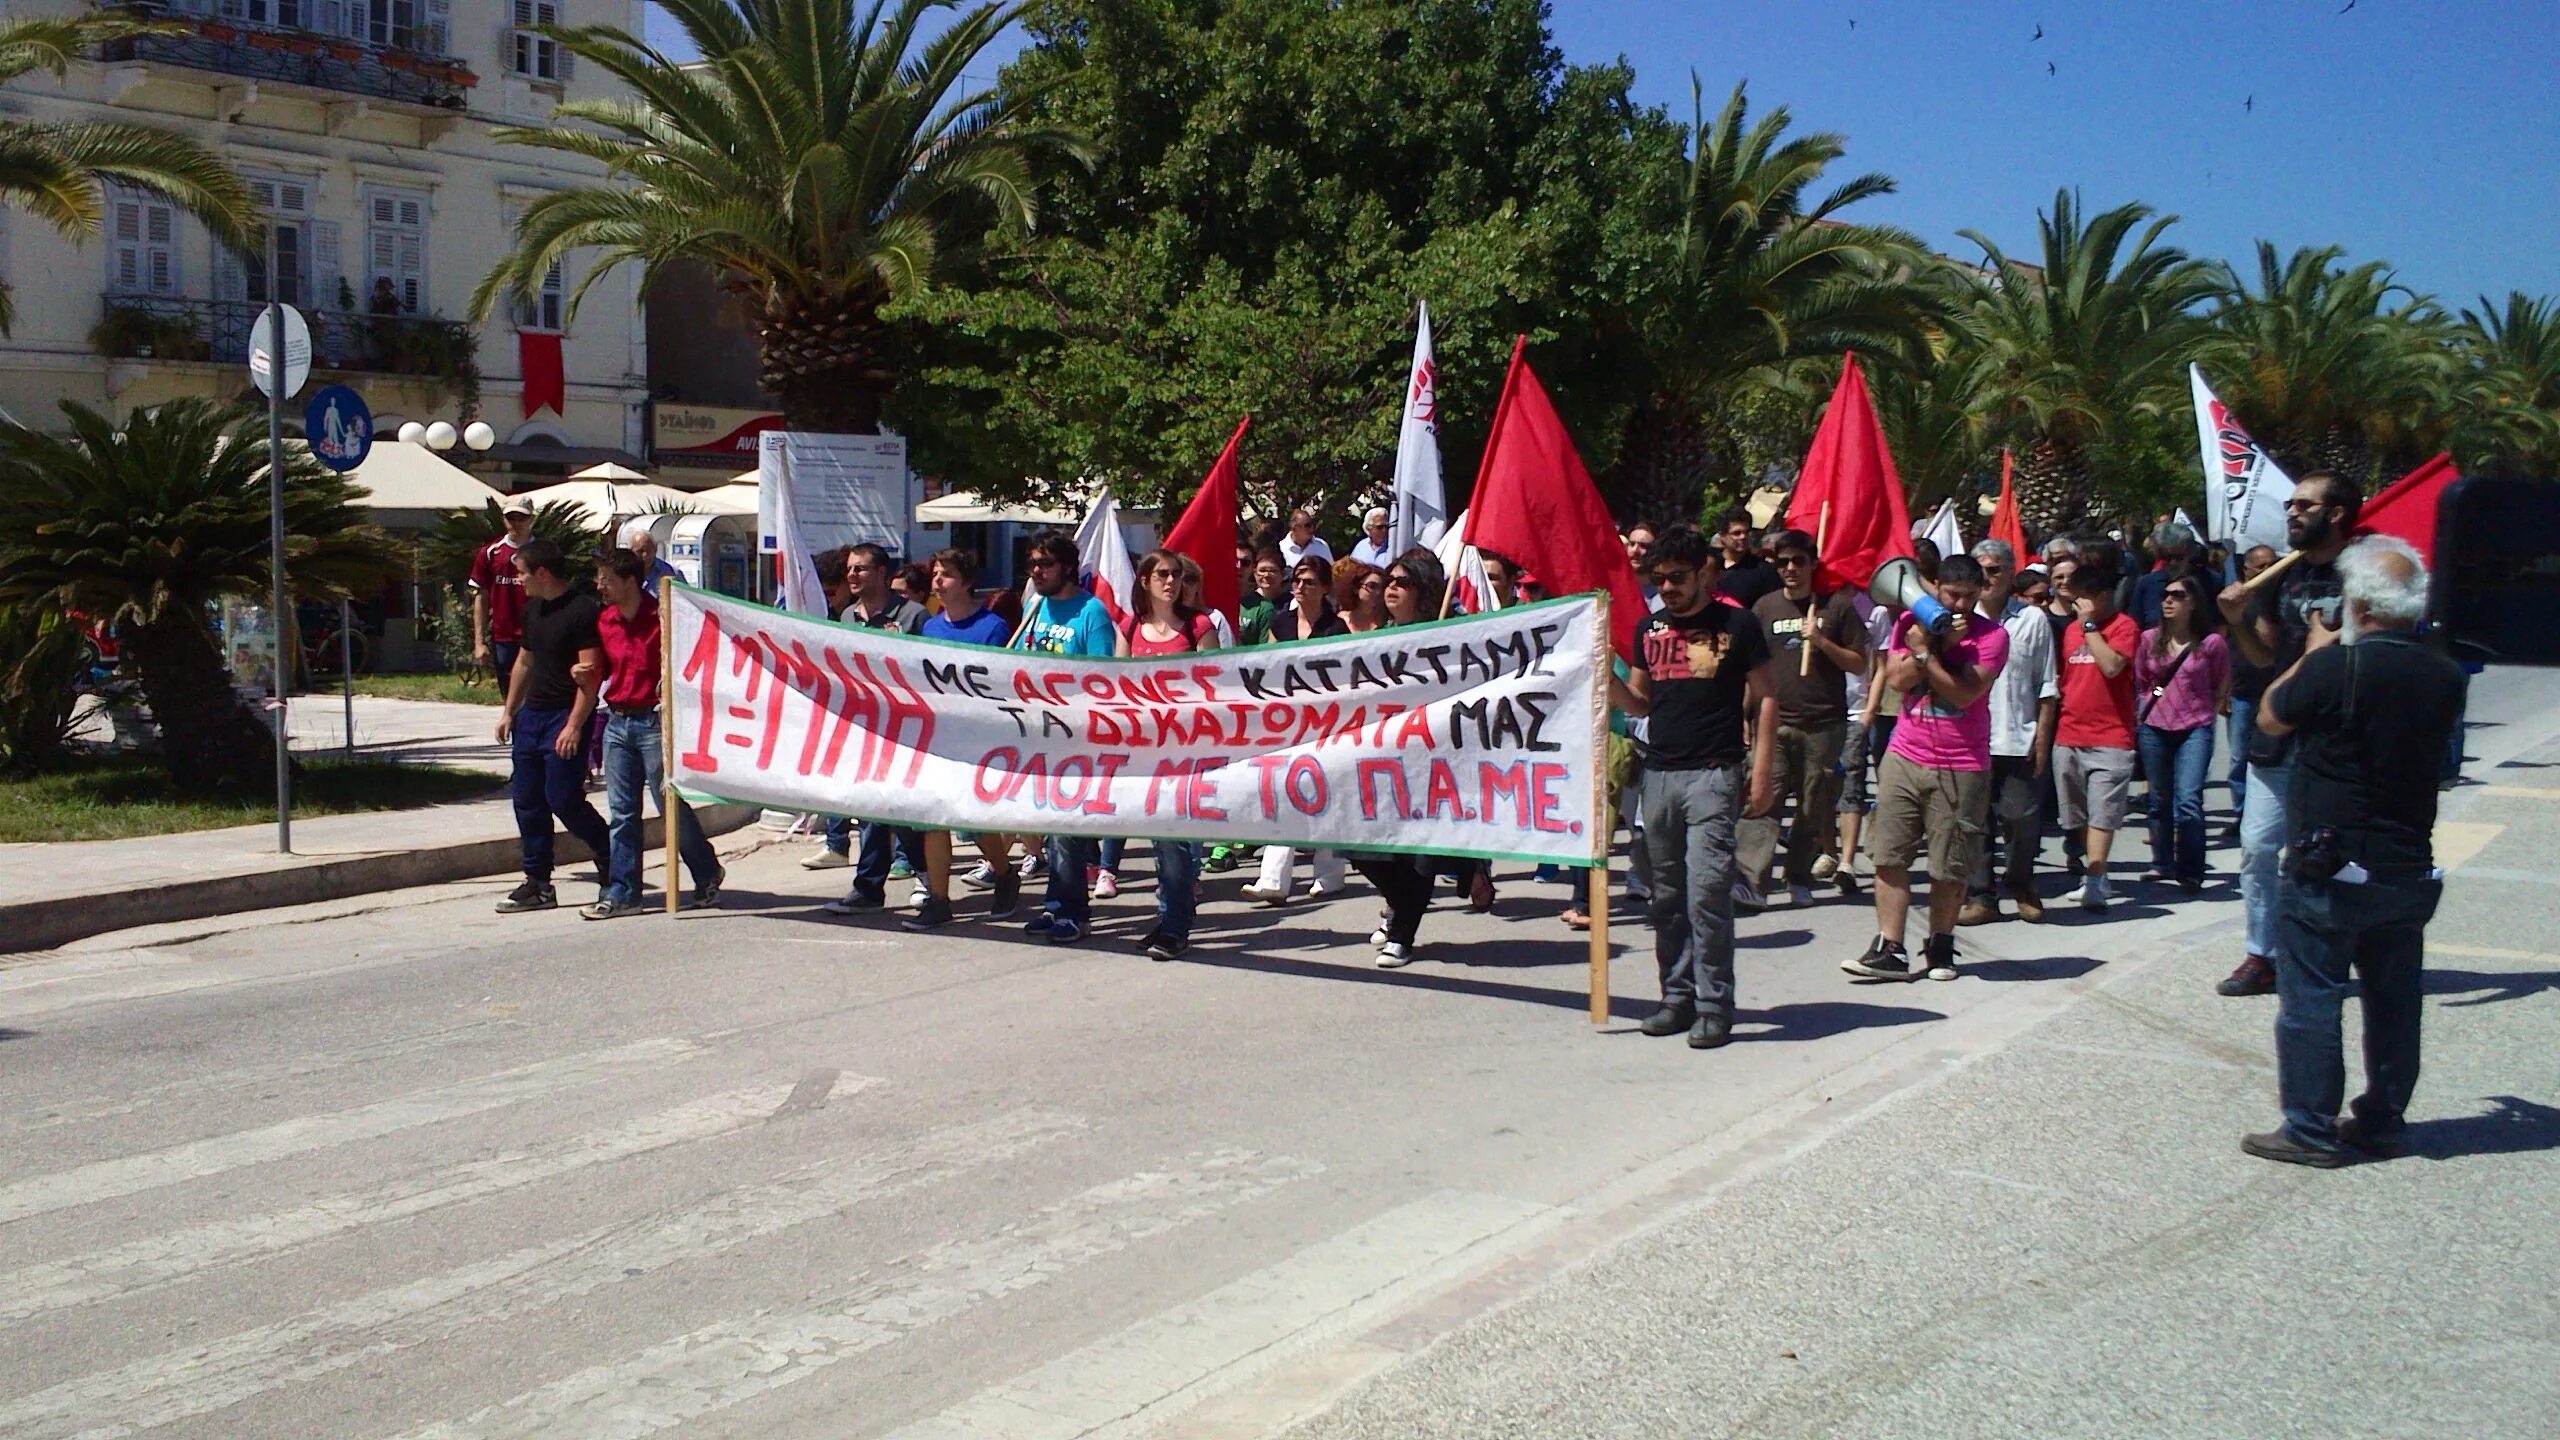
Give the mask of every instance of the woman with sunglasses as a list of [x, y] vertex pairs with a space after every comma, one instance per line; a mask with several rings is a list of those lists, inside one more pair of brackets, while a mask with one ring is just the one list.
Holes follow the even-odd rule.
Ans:
[[[1182, 556], [1160, 549], [1144, 556], [1135, 567], [1137, 599], [1130, 622], [1118, 632], [1117, 653], [1124, 657], [1154, 657], [1219, 649], [1219, 638], [1213, 617], [1187, 601]], [[1152, 960], [1171, 961], [1184, 953], [1195, 915], [1200, 858], [1199, 842], [1158, 838], [1150, 841], [1157, 867], [1157, 924], [1139, 945]], [[1103, 875], [1112, 875], [1120, 846], [1106, 846]]]
[[2162, 593], [2161, 623], [2142, 635], [2134, 660], [2139, 749], [2152, 790], [2149, 818], [2152, 860], [2143, 878], [2151, 883], [2173, 878], [2191, 895], [2202, 888], [2207, 865], [2203, 795], [2218, 717], [2233, 681], [2227, 642], [2214, 626], [2217, 610], [2202, 580], [2192, 571], [2170, 581]]
[[1380, 628], [1388, 622], [1385, 601], [1386, 577], [1384, 569], [1356, 560], [1337, 562], [1333, 569], [1336, 612], [1343, 622], [1346, 633], [1366, 633]]
[[[1481, 863], [1452, 857], [1352, 851], [1350, 863], [1375, 885], [1388, 907], [1383, 922], [1370, 938], [1378, 948], [1377, 966], [1388, 969], [1400, 968], [1412, 961], [1419, 923], [1430, 902], [1435, 879], [1444, 874], [1467, 878], [1473, 883], [1484, 883]], [[1435, 619], [1446, 586], [1445, 575], [1436, 557], [1426, 548], [1416, 547], [1397, 557], [1386, 572], [1385, 606], [1388, 626], [1419, 624]]]

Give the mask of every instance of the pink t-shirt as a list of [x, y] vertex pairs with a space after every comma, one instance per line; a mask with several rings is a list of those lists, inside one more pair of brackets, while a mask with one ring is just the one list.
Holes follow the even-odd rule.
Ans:
[[1143, 622], [1133, 620], [1127, 630], [1132, 656], [1152, 656], [1191, 652], [1202, 648], [1215, 633], [1214, 617], [1205, 612], [1194, 617], [1187, 633], [1167, 639], [1153, 639], [1148, 636]]
[[[1925, 769], [1952, 771], [1983, 771], [1990, 768], [1990, 688], [1960, 712], [1944, 706], [1925, 685], [1903, 695], [1901, 711], [1888, 750]], [[1994, 679], [2008, 658], [2009, 636], [2001, 624], [1976, 615], [1969, 618], [1965, 637], [1953, 643], [1939, 642], [1941, 661], [1953, 672], [1968, 668]], [[1890, 635], [1889, 654], [1909, 654], [1905, 633], [1916, 621], [1907, 612], [1897, 618]]]

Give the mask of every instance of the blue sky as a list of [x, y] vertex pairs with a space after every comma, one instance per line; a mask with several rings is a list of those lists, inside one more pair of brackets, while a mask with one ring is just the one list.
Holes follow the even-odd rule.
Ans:
[[1712, 113], [1737, 79], [1749, 79], [1755, 110], [1784, 103], [1800, 128], [1838, 131], [1849, 139], [1844, 176], [1876, 169], [1898, 178], [1901, 191], [1850, 213], [1907, 227], [1947, 253], [1976, 258], [1957, 230], [1975, 228], [2023, 259], [2034, 256], [2036, 214], [2062, 185], [2075, 185], [2093, 210], [2136, 198], [2183, 219], [2170, 236], [2188, 250], [2254, 268], [2254, 243], [2345, 246], [2351, 260], [2388, 259], [2405, 282], [2459, 307], [2513, 289], [2560, 295], [2560, 3], [2547, 0], [2361, 0], [2341, 15], [2346, 0], [2152, 0], [2107, 5], [2000, 0], [1814, 0], [1781, 4], [1670, 0], [1553, 0], [1552, 29], [1569, 62], [1633, 58], [1639, 98], [1687, 118], [1693, 67]]

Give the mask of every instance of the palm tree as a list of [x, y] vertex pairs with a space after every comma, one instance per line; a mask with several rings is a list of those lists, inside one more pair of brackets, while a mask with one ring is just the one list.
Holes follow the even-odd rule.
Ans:
[[[189, 397], [117, 422], [75, 402], [63, 401], [67, 435], [0, 425], [0, 603], [20, 601], [117, 620], [162, 735], [163, 759], [176, 783], [186, 788], [256, 794], [272, 787], [272, 732], [234, 696], [208, 613], [222, 597], [268, 595], [270, 518], [264, 416], [246, 408]], [[370, 590], [406, 567], [388, 536], [364, 523], [351, 482], [290, 451], [284, 485], [288, 575], [298, 597], [332, 601]]]
[[2134, 415], [2173, 409], [2186, 401], [2185, 365], [2208, 356], [2214, 333], [2198, 309], [2225, 289], [2223, 272], [2159, 241], [2176, 219], [2134, 202], [2084, 219], [2075, 192], [2059, 190], [2051, 214], [2038, 213], [2042, 268], [2021, 265], [1976, 231], [1959, 232], [1984, 252], [1984, 272], [1973, 281], [1969, 325], [1978, 343], [1968, 386], [1985, 397], [1996, 437], [2018, 440], [2016, 486], [2022, 518], [2031, 530], [2047, 534], [2083, 525], [2092, 514], [2098, 457]]
[[1990, 439], [1991, 425], [1983, 399], [1971, 386], [1975, 378], [1970, 335], [1957, 325], [1933, 337], [1920, 355], [1908, 364], [1881, 363], [1870, 367], [1870, 391], [1879, 421], [1905, 487], [1907, 505], [1915, 517], [1953, 496], [1961, 508], [1979, 494], [1983, 478], [1996, 472], [1997, 445]]
[[2464, 371], [2451, 324], [2431, 300], [2399, 284], [2381, 261], [2346, 268], [2339, 247], [2301, 248], [2280, 262], [2274, 245], [2260, 241], [2256, 290], [2233, 289], [2215, 319], [2233, 342], [2219, 392], [2255, 437], [2297, 468], [2327, 468], [2369, 489], [2379, 451], [2402, 468], [2433, 451], [2452, 422]]
[[[256, 215], [244, 184], [220, 158], [185, 138], [149, 127], [115, 122], [38, 124], [0, 118], [0, 201], [23, 208], [77, 241], [96, 235], [103, 215], [102, 186], [112, 183], [160, 195], [199, 218], [220, 242], [241, 248], [255, 248]], [[40, 68], [62, 77], [71, 61], [111, 41], [160, 29], [120, 15], [92, 12], [65, 17], [0, 17], [0, 85]], [[7, 334], [15, 318], [11, 291], [0, 283], [0, 334]]]
[[1782, 106], [1750, 123], [1745, 85], [1737, 84], [1712, 127], [1704, 122], [1700, 86], [1692, 74], [1694, 143], [1661, 288], [1646, 300], [1635, 325], [1651, 376], [1650, 392], [1631, 417], [1615, 477], [1622, 499], [1646, 514], [1684, 517], [1697, 513], [1711, 466], [1708, 415], [1737, 388], [1774, 380], [1785, 362], [1854, 348], [1893, 354], [1917, 349], [1938, 306], [1920, 277], [1927, 264], [1925, 246], [1905, 231], [1838, 220], [1839, 211], [1896, 189], [1890, 176], [1864, 174], [1811, 199], [1826, 170], [1846, 153], [1843, 137], [1825, 132], [1785, 139], [1792, 115]]
[[1085, 154], [1081, 141], [1033, 122], [1033, 93], [961, 88], [965, 72], [1019, 13], [1019, 3], [983, 4], [928, 41], [918, 42], [920, 23], [955, 0], [900, 0], [884, 19], [885, 0], [859, 12], [850, 0], [666, 0], [701, 61], [683, 66], [624, 31], [603, 25], [549, 31], [570, 52], [620, 79], [638, 98], [564, 103], [548, 128], [500, 127], [499, 139], [600, 161], [612, 182], [549, 194], [526, 207], [512, 254], [486, 277], [471, 301], [474, 318], [485, 318], [502, 296], [525, 296], [575, 249], [602, 252], [571, 297], [571, 316], [588, 287], [620, 264], [639, 263], [647, 280], [672, 261], [702, 261], [751, 306], [762, 345], [762, 386], [780, 402], [790, 429], [873, 433], [898, 370], [882, 308], [923, 291], [956, 248], [991, 227], [1026, 234], [1037, 218], [1032, 161], [1044, 153]]
[[2501, 309], [2482, 295], [2478, 311], [2463, 310], [2464, 346], [2471, 364], [2467, 412], [2459, 448], [2466, 465], [2520, 464], [2533, 474], [2560, 471], [2560, 299], [2535, 297], [2512, 291]]
[[[506, 533], [500, 500], [493, 496], [477, 508], [458, 508], [447, 513], [433, 529], [417, 539], [415, 551], [419, 575], [458, 585], [464, 580], [477, 551]], [[586, 507], [574, 500], [551, 500], [534, 508], [532, 537], [552, 540], [576, 561], [594, 549], [603, 537], [588, 524]]]

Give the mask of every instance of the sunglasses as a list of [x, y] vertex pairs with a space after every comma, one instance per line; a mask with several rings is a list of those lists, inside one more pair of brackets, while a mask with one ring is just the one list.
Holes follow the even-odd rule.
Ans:
[[2328, 508], [2324, 502], [2315, 500], [2289, 499], [2283, 503], [2283, 509], [2289, 513], [2299, 513]]
[[1060, 568], [1060, 562], [1051, 558], [1040, 557], [1030, 560], [1030, 568], [1034, 570], [1051, 570]]
[[1782, 554], [1777, 556], [1774, 562], [1777, 567], [1784, 568], [1799, 566], [1810, 566], [1813, 562], [1810, 557], [1799, 554]]
[[1414, 583], [1411, 577], [1405, 574], [1397, 573], [1388, 576], [1385, 583], [1389, 586], [1411, 587]]
[[1695, 579], [1698, 573], [1694, 568], [1664, 568], [1653, 571], [1653, 578], [1658, 586], [1685, 585]]

